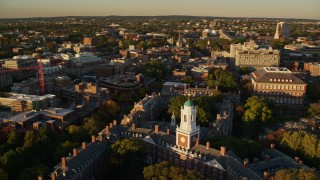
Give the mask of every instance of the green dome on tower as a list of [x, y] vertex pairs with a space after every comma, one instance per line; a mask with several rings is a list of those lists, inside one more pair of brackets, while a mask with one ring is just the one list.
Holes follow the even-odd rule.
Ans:
[[184, 106], [189, 106], [193, 107], [194, 106], [193, 102], [189, 99], [184, 103]]

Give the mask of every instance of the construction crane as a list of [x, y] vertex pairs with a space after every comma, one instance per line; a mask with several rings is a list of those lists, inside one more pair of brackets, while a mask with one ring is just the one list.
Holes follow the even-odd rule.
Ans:
[[42, 64], [41, 57], [39, 57], [39, 77], [40, 85], [41, 95], [45, 95], [45, 89], [44, 78], [44, 74]]
[[43, 66], [40, 55], [39, 57], [39, 61], [38, 64], [40, 65], [36, 66], [23, 67], [16, 69], [1, 69], [0, 71], [0, 75], [3, 74], [13, 72], [20, 71], [31, 70], [35, 69], [33, 70], [38, 70], [38, 75], [40, 83], [40, 85], [41, 95], [45, 95], [45, 90], [44, 75]]

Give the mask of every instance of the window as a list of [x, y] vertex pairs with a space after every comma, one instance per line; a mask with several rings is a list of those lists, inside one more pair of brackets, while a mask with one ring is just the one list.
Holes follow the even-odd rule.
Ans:
[[185, 114], [184, 117], [184, 122], [187, 122], [187, 119]]
[[191, 121], [193, 121], [192, 114], [191, 116]]

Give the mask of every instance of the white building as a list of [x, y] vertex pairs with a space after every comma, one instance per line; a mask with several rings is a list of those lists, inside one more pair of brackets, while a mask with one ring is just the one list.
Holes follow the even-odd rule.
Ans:
[[275, 39], [279, 39], [283, 38], [286, 39], [290, 37], [290, 28], [289, 24], [288, 24], [284, 22], [279, 22], [278, 24], [277, 22], [276, 32], [274, 38]]

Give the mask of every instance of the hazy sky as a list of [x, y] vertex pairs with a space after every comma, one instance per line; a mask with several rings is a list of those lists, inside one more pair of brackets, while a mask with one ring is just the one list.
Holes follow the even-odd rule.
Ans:
[[320, 0], [267, 0], [263, 1], [259, 0], [0, 0], [0, 18], [23, 17], [40, 17], [63, 16], [95, 16], [118, 15], [184, 15], [207, 16], [245, 17], [254, 17], [305, 18], [320, 19]]

